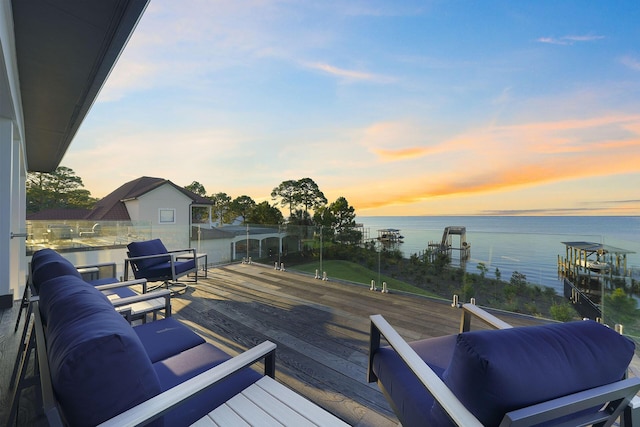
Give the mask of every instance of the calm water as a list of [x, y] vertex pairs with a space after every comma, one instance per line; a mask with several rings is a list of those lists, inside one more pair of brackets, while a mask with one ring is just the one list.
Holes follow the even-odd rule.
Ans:
[[[478, 273], [477, 264], [482, 261], [489, 269], [489, 276], [494, 277], [496, 267], [500, 270], [503, 279], [509, 279], [514, 270], [526, 275], [529, 282], [562, 290], [557, 273], [557, 263], [558, 255], [565, 256], [565, 246], [560, 242], [569, 241], [585, 241], [601, 243], [637, 252], [628, 256], [627, 261], [628, 268], [633, 268], [635, 276], [640, 276], [640, 217], [591, 217], [459, 216], [387, 217], [358, 217], [356, 221], [363, 224], [371, 238], [378, 237], [378, 229], [391, 228], [400, 229], [405, 241], [399, 247], [405, 257], [425, 250], [429, 242], [440, 242], [446, 226], [466, 226], [466, 241], [471, 245], [471, 257], [465, 266], [468, 272]], [[459, 236], [453, 236], [452, 243], [454, 247], [460, 247]], [[458, 263], [457, 252], [453, 251], [454, 263]]]

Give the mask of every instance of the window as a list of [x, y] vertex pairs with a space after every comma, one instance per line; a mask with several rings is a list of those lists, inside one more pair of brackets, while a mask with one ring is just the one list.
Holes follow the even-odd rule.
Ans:
[[159, 223], [162, 224], [175, 224], [176, 222], [175, 213], [176, 209], [160, 208], [159, 211]]

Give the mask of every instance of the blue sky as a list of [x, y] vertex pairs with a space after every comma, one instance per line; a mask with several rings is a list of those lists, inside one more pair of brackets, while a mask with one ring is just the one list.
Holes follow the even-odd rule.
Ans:
[[269, 1], [153, 0], [61, 164], [76, 171], [92, 195], [100, 198], [124, 183], [144, 175], [166, 178], [181, 186], [200, 181], [209, 193], [225, 192], [233, 197], [248, 195], [257, 201], [270, 200], [271, 190], [284, 180], [312, 177], [331, 202], [343, 195], [356, 209], [357, 215], [430, 215], [465, 214], [640, 215], [640, 2], [552, 1]]

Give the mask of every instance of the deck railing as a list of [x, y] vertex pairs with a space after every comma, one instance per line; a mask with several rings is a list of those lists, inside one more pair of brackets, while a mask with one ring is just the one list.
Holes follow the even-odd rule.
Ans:
[[[614, 279], [586, 291], [578, 292], [582, 284], [574, 283], [572, 288], [558, 270], [557, 258], [565, 250], [562, 241], [584, 239], [607, 241], [640, 252], [638, 242], [613, 242], [606, 236], [574, 236], [531, 233], [485, 233], [466, 230], [465, 242], [454, 241], [452, 246], [464, 245], [468, 256], [460, 257], [460, 251], [451, 250], [449, 264], [435, 266], [430, 275], [424, 275], [424, 264], [441, 262], [429, 249], [429, 242], [441, 240], [442, 229], [420, 230], [404, 229], [399, 232], [403, 237], [401, 241], [387, 242], [376, 239], [376, 232], [360, 226], [338, 231], [309, 225], [243, 225], [215, 227], [200, 224], [184, 227], [126, 222], [72, 221], [28, 221], [27, 226], [27, 256], [45, 246], [64, 252], [76, 264], [111, 261], [117, 263], [119, 276], [123, 273], [126, 243], [160, 237], [168, 248], [191, 247], [207, 255], [209, 265], [251, 260], [275, 268], [305, 272], [321, 279], [350, 281], [379, 290], [385, 289], [390, 292], [415, 292], [449, 299], [456, 293], [462, 303], [474, 298], [478, 305], [538, 315], [534, 300], [554, 295], [564, 297], [561, 301], [578, 317], [601, 318], [606, 324], [623, 324], [626, 333], [640, 336], [640, 319], [636, 312], [638, 284], [640, 280], [640, 253], [632, 254], [628, 260], [628, 276]], [[334, 260], [352, 260], [368, 273], [342, 275], [344, 271], [336, 271]], [[526, 282], [529, 287], [522, 287], [520, 281]], [[356, 246], [360, 252], [350, 251]], [[497, 303], [501, 298], [508, 303]], [[619, 297], [621, 288], [625, 297]], [[411, 287], [402, 287], [408, 282]]]

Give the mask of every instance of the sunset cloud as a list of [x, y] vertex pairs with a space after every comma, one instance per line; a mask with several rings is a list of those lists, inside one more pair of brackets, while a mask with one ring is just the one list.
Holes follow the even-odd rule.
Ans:
[[[125, 182], [143, 175], [163, 177], [183, 186], [197, 180], [210, 192], [223, 191], [234, 197], [244, 193], [257, 200], [269, 199], [270, 191], [282, 181], [309, 176], [316, 181], [330, 201], [342, 195], [358, 210], [370, 215], [477, 214], [488, 212], [639, 212], [638, 203], [604, 203], [637, 199], [640, 177], [640, 85], [635, 77], [640, 70], [640, 59], [631, 41], [638, 37], [635, 21], [618, 19], [637, 12], [631, 3], [561, 4], [552, 15], [544, 4], [492, 4], [469, 15], [468, 6], [457, 2], [391, 4], [383, 1], [319, 2], [252, 0], [246, 2], [198, 0], [155, 0], [151, 2], [92, 109], [77, 134], [62, 164], [75, 170], [94, 197], [102, 197]], [[100, 169], [86, 158], [102, 159]], [[566, 15], [576, 24], [567, 27]]]

